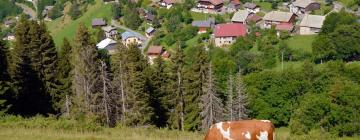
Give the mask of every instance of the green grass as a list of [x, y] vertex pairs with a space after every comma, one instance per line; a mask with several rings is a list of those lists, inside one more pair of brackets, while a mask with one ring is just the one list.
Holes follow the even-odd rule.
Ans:
[[207, 14], [203, 13], [193, 12], [191, 10], [191, 15], [194, 21], [195, 20], [207, 20], [211, 15], [212, 14]]
[[316, 36], [317, 35], [297, 35], [295, 36], [294, 36], [287, 40], [287, 41], [289, 48], [293, 49], [294, 50], [298, 50], [296, 51], [311, 53], [312, 51], [312, 43], [314, 40]]
[[266, 11], [271, 11], [272, 10], [271, 5], [273, 5], [269, 2], [264, 2], [256, 1], [258, 2], [253, 2], [256, 3], [259, 7], [260, 5], [260, 9]]
[[87, 11], [78, 19], [73, 21], [67, 22], [63, 22], [66, 21], [63, 17], [57, 19], [47, 24], [48, 26], [49, 31], [50, 31], [56, 45], [57, 46], [61, 46], [63, 38], [73, 39], [76, 33], [76, 30], [79, 25], [79, 23], [84, 23], [87, 27], [91, 27], [91, 22], [93, 18], [105, 18], [110, 20], [112, 16], [111, 15], [111, 5], [107, 4], [106, 6], [101, 0], [96, 0], [96, 4], [88, 6]]
[[340, 2], [345, 6], [349, 8], [350, 8], [355, 5], [356, 5], [356, 4], [355, 0], [337, 0]]

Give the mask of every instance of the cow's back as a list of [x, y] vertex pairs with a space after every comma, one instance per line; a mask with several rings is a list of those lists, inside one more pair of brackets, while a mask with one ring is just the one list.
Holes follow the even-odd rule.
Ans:
[[209, 131], [205, 137], [205, 140], [274, 140], [274, 126], [270, 121], [266, 120], [245, 120], [241, 121], [223, 122], [222, 122], [212, 125]]

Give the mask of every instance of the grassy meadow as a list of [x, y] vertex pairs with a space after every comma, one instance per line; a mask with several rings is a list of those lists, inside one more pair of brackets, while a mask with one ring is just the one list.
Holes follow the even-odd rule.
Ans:
[[[183, 132], [175, 130], [161, 129], [152, 127], [146, 128], [132, 128], [120, 126], [113, 128], [102, 127], [86, 121], [79, 122], [62, 118], [56, 119], [52, 117], [45, 118], [38, 116], [31, 118], [25, 119], [21, 117], [13, 116], [0, 116], [0, 140], [202, 140], [206, 134], [199, 132]], [[322, 133], [319, 131], [312, 131], [307, 135], [295, 136], [291, 135], [288, 128], [276, 128], [276, 140], [310, 140], [308, 139], [316, 140], [358, 140], [360, 137], [341, 137], [343, 138], [334, 137], [327, 133]]]
[[[87, 27], [91, 27], [91, 23], [93, 18], [104, 18], [109, 20], [112, 18], [111, 9], [111, 5], [102, 3], [102, 0], [94, 0], [96, 1], [94, 5], [89, 5], [87, 8], [86, 12], [79, 18], [74, 21], [71, 21], [70, 17], [66, 16], [61, 17], [53, 21], [47, 23], [49, 24], [47, 24], [49, 31], [50, 31], [56, 45], [57, 46], [61, 46], [62, 44], [63, 38], [73, 39], [75, 35], [77, 27], [79, 26], [79, 23], [84, 23]], [[69, 6], [69, 5], [65, 8], [66, 10]]]

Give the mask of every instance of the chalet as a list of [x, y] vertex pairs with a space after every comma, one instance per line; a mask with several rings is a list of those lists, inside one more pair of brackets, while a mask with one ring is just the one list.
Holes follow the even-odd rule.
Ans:
[[107, 38], [103, 40], [96, 45], [96, 47], [100, 50], [104, 49], [108, 51], [110, 55], [111, 54], [114, 54], [116, 51], [116, 46], [117, 42], [116, 41], [109, 38]]
[[150, 13], [146, 13], [145, 16], [145, 20], [149, 22], [153, 22], [155, 18], [155, 15], [154, 15]]
[[201, 9], [205, 9], [215, 11], [220, 11], [223, 6], [223, 2], [224, 4], [223, 0], [198, 0], [197, 5], [196, 4], [197, 8]]
[[246, 24], [246, 20], [248, 17], [250, 13], [246, 10], [240, 10], [236, 12], [233, 16], [231, 20], [233, 23], [239, 23]]
[[246, 32], [246, 28], [244, 24], [236, 23], [229, 23], [227, 24], [220, 24], [216, 25], [214, 31], [215, 40], [215, 44], [218, 48], [219, 47], [226, 45], [229, 45], [235, 42], [237, 38], [242, 36], [246, 36], [247, 30]]
[[92, 20], [92, 26], [93, 28], [105, 26], [107, 25], [104, 19], [100, 18], [96, 18]]
[[319, 9], [320, 9], [320, 3], [317, 2], [313, 0], [295, 0], [295, 1], [291, 3], [289, 7], [290, 7], [290, 12], [291, 12], [298, 15], [301, 14], [308, 14], [312, 11]]
[[54, 7], [55, 6], [45, 6], [43, 12], [42, 10], [42, 15], [45, 19], [46, 20], [51, 21], [51, 17], [50, 19], [49, 14]]
[[286, 32], [290, 33], [294, 31], [294, 27], [293, 23], [290, 23], [284, 22], [282, 23], [276, 24], [275, 29], [275, 30], [279, 31], [277, 33], [277, 35], [280, 35], [280, 31]]
[[268, 13], [263, 17], [264, 23], [264, 27], [267, 28], [271, 28], [272, 25], [276, 25], [282, 23], [292, 23], [294, 22], [296, 17], [295, 14], [287, 12], [273, 11]]
[[260, 8], [254, 3], [247, 2], [243, 5], [244, 7], [244, 9], [248, 11], [250, 13], [256, 13], [260, 11]]
[[8, 28], [13, 25], [15, 24], [16, 20], [14, 19], [8, 19], [4, 21], [4, 24], [6, 28]]
[[258, 24], [260, 20], [261, 22], [262, 19], [263, 18], [255, 14], [252, 14], [248, 16], [246, 20], [247, 23], [253, 23]]
[[16, 39], [14, 34], [12, 33], [8, 33], [8, 35], [7, 33], [3, 39], [4, 40], [10, 41], [14, 41]]
[[162, 55], [163, 51], [163, 48], [160, 46], [150, 46], [148, 49], [147, 54], [150, 59], [151, 60], [158, 57]]
[[110, 38], [114, 39], [118, 37], [118, 33], [117, 28], [116, 28], [112, 26], [104, 26], [106, 27], [102, 27], [102, 29], [104, 32], [106, 37], [109, 38]]
[[315, 15], [311, 15], [305, 14], [299, 26], [300, 26], [300, 34], [302, 35], [306, 35], [315, 34], [319, 33], [322, 27], [323, 23], [325, 19], [325, 16]]
[[175, 0], [160, 0], [160, 6], [164, 7], [168, 9], [169, 9], [175, 4]]
[[239, 1], [241, 0], [230, 0], [230, 1], [227, 7], [227, 11], [230, 12], [235, 12], [240, 9], [241, 2]]
[[201, 21], [194, 21], [192, 22], [192, 26], [197, 27], [198, 27], [198, 34], [205, 33], [206, 33], [208, 29], [212, 29], [214, 27], [215, 23], [215, 19], [212, 18], [207, 20]]
[[138, 46], [139, 45], [142, 43], [141, 37], [142, 39], [142, 37], [138, 35], [137, 34], [132, 32], [127, 31], [123, 33], [122, 32], [121, 37], [122, 41], [125, 46], [127, 46], [131, 44], [134, 44]]
[[156, 30], [152, 27], [149, 27], [149, 28], [145, 30], [145, 33], [147, 37], [152, 37], [152, 36]]

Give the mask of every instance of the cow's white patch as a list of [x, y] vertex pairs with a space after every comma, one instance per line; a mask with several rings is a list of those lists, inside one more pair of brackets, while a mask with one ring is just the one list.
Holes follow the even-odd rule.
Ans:
[[261, 120], [259, 121], [266, 122], [270, 123], [272, 121], [268, 120]]
[[[216, 123], [216, 127], [220, 130], [220, 132], [225, 139], [230, 140], [234, 140], [230, 138], [230, 126], [229, 124], [229, 128], [227, 128], [226, 132], [222, 127], [222, 123], [224, 122], [219, 122], [221, 123]], [[227, 123], [229, 123], [228, 121]]]
[[251, 136], [249, 131], [247, 131], [245, 135], [246, 140], [247, 139], [251, 139]]
[[256, 134], [257, 139], [260, 140], [268, 140], [268, 132], [266, 131], [262, 132], [261, 130], [260, 132], [260, 136], [257, 136]]

